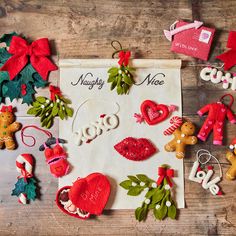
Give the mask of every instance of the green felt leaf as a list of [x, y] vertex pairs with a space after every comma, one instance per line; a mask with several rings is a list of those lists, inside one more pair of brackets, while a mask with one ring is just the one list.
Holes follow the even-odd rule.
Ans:
[[58, 104], [54, 104], [52, 111], [52, 115], [55, 116], [58, 114], [59, 110], [58, 106], [56, 105]]
[[146, 204], [143, 205], [145, 206], [139, 207], [135, 210], [135, 217], [140, 223], [140, 221], [144, 221], [146, 219], [148, 211], [148, 208]]
[[9, 34], [2, 34], [4, 35], [0, 38], [0, 42], [5, 42], [7, 46], [10, 46], [10, 42], [11, 42], [13, 36], [17, 36], [18, 34], [15, 32], [13, 32]]
[[143, 187], [136, 185], [138, 186], [131, 187], [128, 192], [127, 195], [133, 196], [137, 196], [145, 189]]
[[41, 96], [40, 96], [36, 98], [36, 102], [37, 101], [42, 104], [44, 104], [46, 102], [46, 98]]
[[117, 80], [114, 80], [111, 85], [110, 91], [111, 90], [112, 90], [116, 87], [117, 83]]
[[156, 190], [155, 188], [155, 191], [152, 197], [152, 203], [157, 203], [161, 201], [165, 195], [165, 192], [162, 188], [161, 190], [157, 188]]
[[28, 109], [27, 114], [34, 115], [38, 114], [37, 113], [37, 109], [33, 107], [32, 107]]
[[19, 178], [16, 184], [15, 183], [15, 187], [12, 191], [12, 194], [11, 195], [19, 196], [20, 194], [25, 192], [25, 188], [28, 183], [24, 181], [24, 178], [20, 178], [20, 180]]
[[36, 72], [32, 66], [31, 64], [27, 64], [20, 73], [21, 79], [21, 83], [24, 84], [28, 84], [30, 82], [34, 82], [34, 77], [33, 79], [32, 74]]
[[120, 186], [123, 187], [125, 189], [129, 190], [132, 185], [132, 181], [130, 180], [126, 180], [122, 182], [121, 181]]
[[66, 110], [67, 115], [70, 117], [74, 116], [73, 115], [73, 109], [66, 106], [65, 108]]
[[52, 126], [53, 122], [51, 118], [50, 121], [49, 119], [46, 125], [46, 129], [47, 127], [48, 129]]
[[145, 198], [151, 198], [156, 191], [156, 189], [152, 189], [150, 190], [146, 193]]
[[177, 211], [175, 206], [172, 202], [172, 204], [169, 208], [168, 206], [168, 217], [172, 218], [170, 219], [175, 219], [176, 217], [176, 215]]
[[67, 104], [71, 104], [72, 103], [70, 99], [64, 98], [66, 97], [61, 96], [60, 98], [63, 102]]
[[159, 209], [154, 208], [154, 215], [156, 219], [160, 220], [164, 219], [167, 214], [167, 212], [168, 210], [166, 205], [164, 204], [162, 204]]
[[[1, 67], [11, 56], [11, 55], [7, 50], [6, 48], [0, 48], [0, 59]], [[8, 76], [8, 71], [7, 74]]]
[[127, 177], [134, 182], [139, 184], [140, 182], [135, 176], [129, 175]]
[[48, 85], [48, 81], [43, 80], [41, 76], [35, 71], [32, 75], [32, 76], [34, 80], [34, 86], [37, 88], [42, 88]]
[[123, 94], [123, 90], [121, 86], [117, 86], [117, 94], [119, 95]]
[[132, 80], [133, 79], [128, 76], [124, 76], [124, 79], [123, 79], [126, 84], [130, 85], [134, 84], [134, 81]]
[[35, 200], [36, 196], [36, 188], [35, 183], [31, 182], [25, 186], [25, 192], [27, 196], [27, 199], [31, 200]]
[[136, 175], [139, 180], [146, 183], [149, 182], [150, 182], [150, 180], [146, 175], [142, 174], [138, 174]]
[[136, 69], [132, 67], [127, 66], [126, 68], [125, 66], [125, 70], [130, 71], [128, 72], [132, 72], [136, 71]]
[[113, 75], [114, 75], [118, 74], [119, 68], [115, 67], [113, 67], [109, 69], [108, 72], [109, 73]]

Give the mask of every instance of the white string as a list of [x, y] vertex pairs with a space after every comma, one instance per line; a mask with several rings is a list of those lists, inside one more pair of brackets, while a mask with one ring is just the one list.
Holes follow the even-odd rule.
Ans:
[[176, 24], [179, 22], [178, 20], [176, 21], [172, 24], [171, 23], [170, 30], [170, 31], [175, 29]]
[[[94, 100], [96, 99], [92, 99], [90, 98], [86, 100], [79, 105], [74, 116], [72, 123], [72, 134], [74, 131], [74, 124], [77, 117], [79, 111], [81, 107], [89, 101]], [[118, 103], [116, 101], [115, 104], [116, 104], [118, 109], [117, 110], [115, 113], [112, 113], [116, 115], [119, 113], [120, 109], [120, 107]], [[105, 103], [110, 103], [105, 100], [99, 100]]]
[[[215, 159], [219, 167], [220, 173], [220, 178], [222, 178], [223, 174], [222, 175], [222, 170], [219, 160], [207, 150], [205, 149], [200, 149], [196, 152], [198, 153], [196, 154], [198, 162], [203, 165], [207, 164], [211, 159], [211, 158]], [[206, 156], [209, 158], [205, 159], [207, 160], [203, 162], [202, 160], [201, 162], [201, 157], [204, 157], [202, 156]]]

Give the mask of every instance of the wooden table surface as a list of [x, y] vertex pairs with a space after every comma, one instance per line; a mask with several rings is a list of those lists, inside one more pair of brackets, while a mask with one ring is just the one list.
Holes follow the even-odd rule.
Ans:
[[[218, 65], [215, 56], [226, 50], [226, 46], [229, 30], [236, 30], [236, 0], [208, 0], [204, 1], [192, 0], [129, 0], [119, 0], [115, 1], [100, 0], [0, 0], [0, 34], [15, 31], [23, 34], [32, 40], [42, 37], [48, 37], [52, 46], [53, 58], [57, 62], [59, 58], [110, 58], [113, 51], [110, 45], [111, 40], [119, 40], [125, 48], [131, 48], [135, 58], [155, 58], [172, 59], [179, 58], [183, 59], [182, 79], [183, 115], [195, 122], [199, 130], [202, 120], [196, 115], [196, 111], [205, 104], [218, 99], [223, 94], [230, 91], [223, 90], [222, 85], [214, 85], [200, 80], [199, 73], [205, 62], [182, 55], [178, 55], [170, 52], [170, 44], [163, 35], [163, 30], [168, 28], [177, 19], [196, 20], [205, 21], [205, 25], [215, 27], [217, 31], [209, 61], [211, 64]], [[200, 185], [191, 182], [187, 179], [198, 148], [205, 148], [209, 150], [220, 160], [224, 173], [229, 167], [225, 155], [229, 142], [235, 135], [236, 125], [226, 124], [225, 146], [212, 146], [212, 135], [206, 143], [202, 142], [188, 150], [188, 157], [184, 160], [185, 166], [185, 190], [186, 208], [179, 212], [178, 219], [174, 221], [167, 219], [162, 222], [155, 221], [151, 213], [145, 223], [138, 223], [134, 217], [134, 212], [130, 210], [108, 211], [98, 218], [85, 221], [78, 220], [67, 216], [61, 213], [54, 202], [57, 185], [57, 180], [51, 176], [45, 163], [43, 154], [34, 149], [23, 146], [18, 132], [17, 139], [20, 146], [17, 150], [9, 152], [1, 150], [0, 157], [1, 162], [0, 169], [0, 236], [11, 235], [103, 235], [174, 235], [236, 235], [236, 181], [228, 181], [224, 179], [220, 184], [225, 194], [217, 197], [202, 189]], [[33, 153], [37, 160], [37, 166], [35, 174], [40, 181], [41, 198], [26, 206], [19, 205], [16, 198], [11, 196], [11, 191], [16, 180], [15, 159], [17, 155], [24, 152]], [[39, 124], [37, 119], [25, 115], [27, 106], [14, 103], [18, 106], [17, 120], [25, 124]], [[56, 85], [60, 74], [54, 71], [50, 76], [50, 81]], [[34, 133], [38, 137], [39, 143], [46, 139], [42, 134]], [[52, 132], [57, 133], [59, 128], [56, 122]], [[48, 95], [47, 90], [39, 90], [40, 94]], [[236, 109], [234, 104], [234, 113]]]

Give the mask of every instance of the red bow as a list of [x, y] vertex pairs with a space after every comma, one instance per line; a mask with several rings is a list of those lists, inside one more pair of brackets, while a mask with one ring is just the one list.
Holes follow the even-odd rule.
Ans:
[[129, 59], [131, 55], [131, 52], [129, 51], [124, 52], [126, 51], [120, 51], [119, 54], [119, 59], [118, 64], [122, 66], [122, 65], [127, 66], [129, 62]]
[[219, 59], [224, 62], [224, 69], [227, 70], [228, 70], [235, 65], [236, 65], [236, 31], [230, 31], [227, 44], [227, 48], [230, 48], [230, 50], [224, 53], [217, 56], [216, 58]]
[[2, 112], [12, 112], [13, 111], [12, 106], [2, 106], [1, 111]]
[[2, 66], [1, 71], [8, 71], [10, 78], [10, 80], [13, 80], [18, 73], [27, 65], [28, 61], [28, 55], [30, 58], [30, 62], [35, 70], [37, 71], [44, 80], [47, 80], [47, 78], [49, 71], [57, 70], [58, 69], [56, 65], [55, 65], [46, 57], [50, 55], [49, 40], [46, 38], [39, 39], [35, 41], [30, 45], [28, 44], [26, 40], [22, 38], [17, 36], [13, 36], [11, 42], [9, 50], [9, 54], [13, 54], [13, 56], [8, 59], [6, 63]]
[[171, 178], [175, 177], [174, 176], [174, 170], [172, 169], [167, 169], [163, 167], [159, 167], [158, 169], [158, 173], [159, 177], [157, 181], [157, 184], [160, 185], [163, 181], [165, 177], [170, 187], [174, 186], [173, 185], [171, 181]]
[[56, 98], [55, 95], [61, 96], [62, 94], [60, 88], [55, 86], [50, 85], [49, 87], [50, 95], [51, 100], [55, 101]]

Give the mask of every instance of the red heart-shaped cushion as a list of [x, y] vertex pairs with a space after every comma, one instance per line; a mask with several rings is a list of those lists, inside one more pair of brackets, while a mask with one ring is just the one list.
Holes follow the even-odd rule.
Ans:
[[168, 106], [167, 106], [163, 104], [157, 104], [154, 102], [150, 100], [145, 100], [141, 105], [141, 111], [142, 115], [147, 123], [150, 125], [154, 125], [159, 123], [167, 118], [169, 114], [169, 111]]
[[119, 143], [114, 146], [115, 150], [119, 153], [126, 158], [130, 160], [137, 161], [145, 160], [146, 159], [153, 155], [157, 150], [155, 146], [147, 139], [143, 138], [136, 139], [136, 138], [135, 138], [130, 137], [126, 138]]
[[104, 175], [100, 173], [94, 173], [89, 175], [85, 178], [81, 178], [76, 181], [71, 188], [69, 193], [69, 197], [73, 204], [78, 208], [95, 215], [100, 215], [105, 207], [106, 204], [108, 200], [110, 193], [110, 184], [108, 178]]
[[70, 191], [71, 186], [66, 186], [62, 187], [62, 188], [58, 190], [56, 197], [56, 203], [60, 210], [69, 215], [80, 219], [86, 219], [90, 217], [90, 213], [85, 212], [87, 213], [85, 213], [82, 211], [81, 210], [80, 215], [71, 213], [66, 210], [60, 201], [61, 196], [60, 198], [60, 196], [63, 191], [63, 190], [67, 190], [69, 189]]

